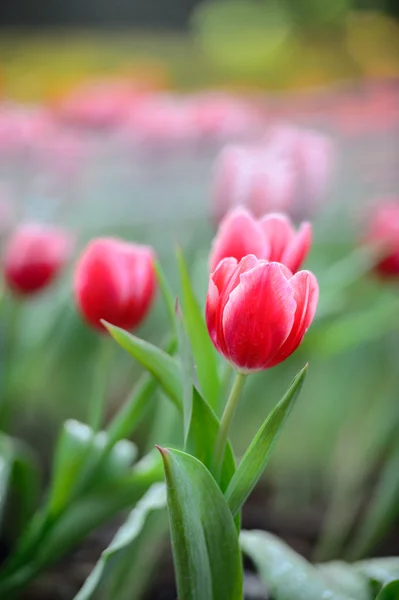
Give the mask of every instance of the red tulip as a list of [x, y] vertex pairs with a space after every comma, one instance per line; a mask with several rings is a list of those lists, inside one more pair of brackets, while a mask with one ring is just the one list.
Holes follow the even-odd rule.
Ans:
[[213, 243], [210, 259], [210, 270], [214, 271], [222, 258], [233, 257], [239, 261], [248, 254], [253, 254], [258, 258], [282, 263], [294, 273], [299, 269], [306, 257], [310, 248], [312, 231], [310, 223], [304, 221], [296, 232], [290, 220], [286, 215], [273, 213], [264, 216], [259, 220], [255, 219], [249, 212], [242, 208], [238, 208], [229, 213], [222, 222], [217, 235]]
[[382, 276], [391, 277], [395, 277], [399, 276], [399, 202], [394, 199], [390, 199], [381, 203], [375, 211], [367, 238], [371, 242], [377, 245], [379, 254], [381, 258], [375, 267], [376, 272]]
[[88, 323], [97, 328], [104, 330], [100, 320], [104, 319], [112, 324], [128, 330], [137, 326], [144, 318], [148, 312], [154, 296], [155, 288], [154, 254], [151, 248], [112, 238], [99, 238], [90, 242], [83, 252], [77, 264], [74, 279], [74, 289], [77, 304], [82, 315]]
[[39, 224], [27, 224], [19, 227], [10, 238], [5, 250], [4, 263], [4, 275], [6, 283], [16, 293], [27, 295], [40, 291], [49, 285], [57, 277], [69, 258], [72, 248], [72, 239], [70, 235], [61, 229]]
[[295, 173], [290, 162], [276, 154], [271, 154], [266, 148], [259, 146], [227, 145], [219, 156], [216, 165], [213, 195], [213, 213], [216, 221], [220, 220], [229, 210], [238, 206], [247, 206], [258, 218], [270, 210], [287, 211], [291, 206], [296, 194], [296, 180]]
[[318, 285], [315, 277], [310, 271], [300, 271], [294, 275], [282, 264], [258, 259], [252, 255], [247, 255], [239, 263], [233, 258], [224, 259], [210, 277], [206, 307], [206, 318], [208, 330], [213, 343], [218, 351], [240, 372], [245, 373], [267, 369], [280, 363], [293, 353], [301, 342], [314, 317], [318, 299]]

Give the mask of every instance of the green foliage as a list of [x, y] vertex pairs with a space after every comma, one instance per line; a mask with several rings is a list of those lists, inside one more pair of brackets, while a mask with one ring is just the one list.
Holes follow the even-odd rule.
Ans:
[[221, 491], [209, 472], [200, 461], [190, 455], [176, 450], [160, 449], [163, 458], [168, 494], [168, 507], [175, 569], [179, 600], [242, 600], [242, 572], [241, 557], [236, 530], [231, 513]]
[[104, 323], [110, 333], [121, 347], [128, 351], [144, 368], [148, 370], [164, 389], [167, 394], [176, 405], [178, 410], [182, 411], [182, 390], [179, 366], [175, 360], [169, 355], [155, 346], [129, 333], [124, 330], [107, 323]]
[[307, 364], [298, 374], [280, 403], [275, 407], [257, 433], [247, 451], [241, 460], [239, 465], [231, 480], [225, 495], [233, 515], [237, 514], [260, 478], [266, 466], [271, 451], [301, 389], [307, 370]]
[[107, 582], [112, 575], [114, 570], [136, 542], [145, 524], [148, 514], [152, 511], [161, 509], [166, 506], [166, 492], [163, 484], [154, 484], [130, 513], [127, 519], [118, 531], [109, 546], [102, 552], [101, 557], [79, 592], [75, 597], [75, 600], [88, 600], [94, 596]]
[[218, 411], [218, 404], [220, 396], [220, 383], [218, 373], [216, 352], [210, 339], [202, 313], [193, 291], [189, 277], [188, 270], [181, 252], [178, 252], [178, 260], [181, 284], [181, 300], [184, 324], [189, 338], [194, 360], [196, 376], [198, 380], [200, 391], [203, 396], [214, 411]]

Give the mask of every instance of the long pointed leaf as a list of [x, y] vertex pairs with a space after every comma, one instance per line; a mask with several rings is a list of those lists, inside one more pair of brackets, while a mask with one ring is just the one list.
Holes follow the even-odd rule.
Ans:
[[182, 253], [178, 251], [178, 261], [180, 274], [182, 294], [181, 297], [183, 316], [186, 329], [189, 337], [195, 363], [197, 375], [201, 392], [204, 397], [213, 409], [217, 411], [218, 405], [220, 388], [220, 384], [217, 367], [217, 359], [215, 350], [210, 339], [202, 313], [191, 286], [187, 268]]
[[287, 419], [302, 386], [307, 370], [307, 364], [297, 375], [283, 398], [270, 414], [256, 435], [242, 459], [233, 476], [225, 495], [227, 501], [234, 517], [236, 515], [255, 486], [264, 471], [274, 444], [279, 434]]
[[355, 539], [352, 546], [349, 550], [349, 556], [358, 558], [364, 556], [386, 533], [391, 525], [397, 517], [399, 512], [399, 481], [398, 477], [399, 465], [399, 438], [394, 445], [392, 452], [383, 467], [381, 475], [368, 507], [360, 525], [360, 529], [358, 535]]
[[180, 372], [177, 362], [169, 355], [157, 347], [135, 336], [120, 328], [114, 326], [105, 322], [104, 323], [109, 332], [119, 345], [127, 351], [148, 371], [155, 377], [163, 388], [165, 392], [176, 405], [179, 411], [182, 411], [182, 390]]
[[175, 569], [179, 600], [242, 600], [242, 566], [237, 534], [231, 513], [222, 493], [212, 476], [202, 463], [192, 456], [176, 450], [160, 449], [163, 458], [167, 487], [168, 507]]
[[[191, 420], [187, 438], [186, 451], [200, 460], [208, 469], [213, 475], [212, 470], [214, 466], [213, 456], [213, 452], [220, 424], [218, 418], [206, 402], [199, 393], [197, 389], [193, 387], [193, 403]], [[235, 461], [233, 451], [230, 443], [227, 443], [220, 478], [218, 482], [223, 493], [227, 488], [235, 472]]]
[[156, 275], [159, 287], [167, 309], [171, 323], [174, 328], [175, 325], [174, 296], [167, 279], [165, 274], [159, 262], [156, 261], [154, 265]]
[[[130, 437], [149, 408], [159, 385], [158, 381], [148, 373], [143, 374], [129, 398], [122, 405], [109, 424], [107, 430], [109, 436], [108, 440], [110, 445], [123, 438]], [[166, 350], [167, 354], [173, 354], [176, 347], [176, 339], [171, 339], [166, 345]]]
[[182, 375], [183, 405], [184, 444], [186, 445], [190, 424], [192, 417], [193, 391], [193, 360], [191, 346], [184, 325], [178, 301], [176, 303], [176, 324]]

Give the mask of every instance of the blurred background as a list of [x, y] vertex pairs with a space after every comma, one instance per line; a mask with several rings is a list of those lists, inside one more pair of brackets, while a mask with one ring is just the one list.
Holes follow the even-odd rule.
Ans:
[[[257, 213], [285, 209], [295, 221], [312, 220], [315, 240], [306, 266], [316, 273], [322, 290], [318, 315], [301, 349], [281, 366], [250, 379], [233, 434], [236, 449], [241, 454], [271, 407], [277, 402], [298, 369], [309, 360], [310, 372], [299, 402], [277, 446], [263, 483], [254, 493], [244, 513], [244, 528], [267, 528], [279, 534], [308, 557], [323, 559], [399, 554], [399, 484], [398, 405], [399, 297], [395, 279], [383, 280], [372, 273], [373, 259], [363, 244], [375, 211], [387, 199], [399, 200], [399, 9], [395, 0], [185, 0], [51, 1], [1, 0], [0, 13], [0, 233], [3, 247], [22, 222], [32, 221], [65, 227], [76, 237], [75, 255], [60, 279], [41, 294], [22, 299], [8, 297], [1, 314], [3, 339], [13, 322], [12, 348], [3, 343], [2, 354], [8, 366], [6, 401], [13, 408], [8, 431], [30, 445], [48, 475], [54, 441], [64, 418], [86, 419], [100, 336], [84, 324], [75, 310], [71, 284], [75, 259], [88, 240], [98, 235], [113, 235], [153, 245], [176, 294], [179, 290], [175, 253], [176, 243], [183, 247], [200, 304], [204, 305], [208, 277], [207, 256], [220, 218], [233, 204], [246, 203]], [[230, 190], [229, 181], [251, 181], [251, 169], [244, 166], [244, 153], [260, 145], [280, 148], [283, 159], [266, 167], [255, 205]], [[109, 383], [109, 415], [121, 403], [141, 372], [124, 352], [117, 350]], [[142, 452], [153, 444], [176, 440], [176, 433], [165, 427], [168, 404], [160, 397], [158, 409], [150, 411], [136, 438]], [[159, 345], [170, 325], [160, 298], [137, 334]], [[287, 174], [292, 184], [284, 196]], [[153, 589], [148, 598], [160, 598]], [[238, 150], [237, 159], [227, 157]]]

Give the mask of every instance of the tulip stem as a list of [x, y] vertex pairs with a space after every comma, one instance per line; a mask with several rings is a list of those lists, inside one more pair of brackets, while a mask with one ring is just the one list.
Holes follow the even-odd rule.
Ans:
[[101, 428], [103, 423], [104, 412], [107, 394], [107, 384], [111, 361], [113, 354], [114, 344], [110, 343], [108, 336], [104, 336], [100, 341], [98, 353], [98, 359], [95, 365], [95, 376], [93, 393], [89, 407], [88, 421], [94, 432], [98, 432]]
[[221, 418], [219, 430], [215, 445], [214, 456], [213, 460], [214, 464], [214, 475], [217, 480], [219, 478], [222, 467], [226, 445], [231, 424], [235, 414], [240, 396], [246, 380], [247, 375], [241, 373], [237, 373], [234, 383]]

